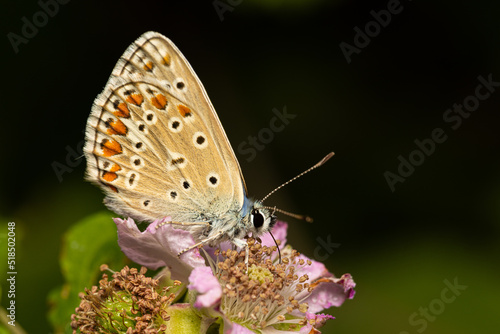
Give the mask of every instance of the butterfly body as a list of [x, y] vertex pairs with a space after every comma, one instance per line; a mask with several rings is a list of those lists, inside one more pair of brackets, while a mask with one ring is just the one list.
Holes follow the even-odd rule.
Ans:
[[189, 230], [198, 243], [215, 245], [223, 241], [230, 241], [239, 246], [245, 246], [244, 237], [250, 232], [256, 236], [269, 231], [276, 219], [271, 211], [263, 206], [261, 202], [249, 199], [239, 164], [215, 111], [200, 81], [185, 58], [170, 40], [158, 33], [150, 32], [144, 34], [131, 45], [118, 61], [103, 91], [96, 99], [87, 123], [85, 153], [87, 160], [87, 179], [101, 187], [106, 195], [105, 204], [115, 213], [148, 223], [169, 216], [178, 227]]
[[188, 227], [195, 240], [211, 240], [208, 244], [213, 245], [217, 245], [225, 241], [230, 241], [241, 248], [245, 245], [244, 237], [250, 233], [254, 236], [258, 236], [270, 230], [276, 222], [276, 218], [270, 210], [263, 207], [260, 202], [255, 202], [247, 197], [243, 207], [232, 210], [219, 214], [217, 208], [217, 203], [212, 209], [196, 216], [190, 217], [190, 221], [204, 222], [208, 222], [209, 225], [205, 227], [195, 226]]

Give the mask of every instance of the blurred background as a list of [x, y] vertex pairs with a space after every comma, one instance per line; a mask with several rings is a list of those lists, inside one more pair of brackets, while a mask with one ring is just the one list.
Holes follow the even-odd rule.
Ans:
[[[102, 191], [83, 180], [85, 161], [80, 156], [85, 125], [93, 100], [100, 93], [121, 53], [141, 34], [152, 29], [169, 37], [188, 59], [207, 90], [239, 160], [251, 195], [257, 199], [312, 165], [332, 150], [337, 154], [330, 162], [271, 196], [266, 204], [315, 217], [313, 225], [282, 216], [289, 224], [289, 243], [307, 255], [324, 262], [337, 276], [350, 272], [358, 283], [356, 298], [329, 312], [337, 318], [322, 329], [323, 333], [455, 333], [498, 333], [500, 325], [498, 314], [499, 289], [500, 145], [498, 130], [500, 119], [499, 5], [495, 2], [419, 1], [234, 0], [194, 1], [71, 1], [48, 9], [50, 15], [42, 15], [44, 1], [10, 1], [3, 6], [1, 24], [3, 33], [2, 72], [1, 190], [0, 218], [17, 223], [17, 319], [29, 333], [49, 333], [47, 293], [63, 283], [58, 261], [62, 236], [76, 221], [104, 209]], [[268, 132], [272, 118], [285, 109], [290, 118], [281, 132]], [[249, 137], [261, 135], [259, 150], [249, 154]], [[23, 30], [24, 24], [38, 21], [37, 31]], [[442, 132], [431, 143], [434, 131]], [[424, 151], [415, 141], [428, 145]], [[8, 300], [3, 293], [2, 306]]]

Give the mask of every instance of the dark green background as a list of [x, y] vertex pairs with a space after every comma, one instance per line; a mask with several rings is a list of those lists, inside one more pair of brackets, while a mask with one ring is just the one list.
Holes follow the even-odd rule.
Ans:
[[[356, 298], [329, 312], [338, 317], [325, 327], [323, 333], [497, 333], [500, 326], [498, 314], [500, 163], [499, 151], [500, 89], [480, 104], [478, 109], [455, 130], [442, 120], [445, 111], [474, 93], [480, 75], [500, 82], [500, 6], [494, 1], [461, 2], [453, 1], [401, 1], [402, 11], [347, 64], [338, 44], [343, 41], [353, 45], [354, 29], [374, 20], [369, 11], [386, 9], [388, 1], [284, 1], [244, 0], [225, 14], [222, 22], [211, 1], [72, 1], [65, 4], [16, 55], [7, 38], [9, 32], [20, 34], [24, 15], [29, 19], [42, 8], [34, 1], [10, 1], [2, 6], [2, 112], [0, 138], [2, 155], [0, 214], [3, 220], [17, 222], [18, 302], [17, 319], [31, 334], [52, 332], [46, 320], [48, 291], [62, 283], [58, 260], [62, 234], [76, 221], [103, 208], [101, 191], [83, 180], [85, 159], [71, 160], [73, 172], [63, 174], [60, 183], [52, 166], [54, 161], [67, 165], [66, 146], [78, 151], [92, 102], [101, 91], [117, 59], [133, 40], [151, 29], [168, 36], [186, 56], [204, 84], [235, 150], [240, 143], [269, 125], [274, 107], [298, 116], [249, 163], [237, 152], [251, 196], [261, 198], [276, 186], [312, 165], [331, 150], [337, 154], [328, 164], [277, 193], [265, 203], [295, 212], [311, 214], [316, 220], [312, 225], [284, 217], [289, 223], [289, 242], [308, 255], [325, 254], [319, 239], [339, 244], [325, 262], [335, 274], [352, 273], [358, 285]], [[385, 171], [397, 172], [399, 154], [407, 158], [416, 148], [413, 140], [429, 138], [434, 128], [443, 128], [448, 138], [392, 193], [384, 177]], [[408, 322], [413, 313], [438, 304], [446, 281], [456, 280], [468, 288], [423, 326], [423, 316], [417, 315], [418, 325]]]

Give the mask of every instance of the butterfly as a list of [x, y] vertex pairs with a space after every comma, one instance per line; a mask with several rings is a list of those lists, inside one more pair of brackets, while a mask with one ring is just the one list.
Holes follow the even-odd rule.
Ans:
[[[167, 37], [155, 32], [146, 32], [128, 47], [115, 66], [103, 91], [95, 100], [86, 126], [86, 142], [84, 150], [87, 161], [86, 179], [101, 187], [105, 194], [105, 205], [119, 215], [130, 217], [137, 221], [151, 222], [169, 215], [172, 219], [171, 223], [189, 231], [197, 243], [179, 254], [200, 245], [216, 245], [228, 240], [238, 247], [246, 247], [246, 237], [250, 232], [254, 237], [269, 232], [276, 222], [275, 208], [263, 206], [263, 200], [254, 200], [248, 197], [246, 185], [238, 162], [222, 126], [202, 84], [188, 62], [174, 44]], [[318, 167], [331, 157], [332, 153], [310, 169]]]

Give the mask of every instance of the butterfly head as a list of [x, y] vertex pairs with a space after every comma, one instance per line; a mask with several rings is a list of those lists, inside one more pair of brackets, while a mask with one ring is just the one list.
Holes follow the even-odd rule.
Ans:
[[249, 231], [251, 231], [253, 235], [258, 236], [271, 231], [272, 227], [275, 225], [277, 218], [274, 214], [275, 211], [263, 206], [260, 202], [256, 201], [253, 205], [249, 213], [249, 223], [250, 221]]

